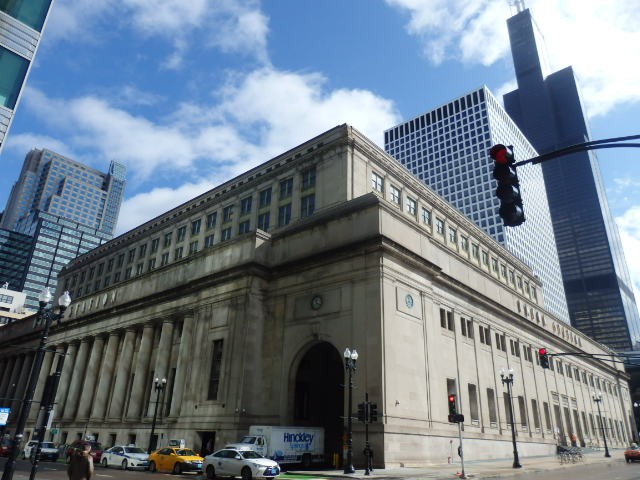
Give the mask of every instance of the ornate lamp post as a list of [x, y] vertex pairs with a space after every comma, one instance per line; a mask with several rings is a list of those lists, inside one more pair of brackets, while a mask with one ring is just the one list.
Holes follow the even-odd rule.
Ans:
[[167, 381], [165, 378], [160, 379], [156, 377], [154, 381], [154, 388], [156, 392], [156, 401], [155, 405], [150, 437], [148, 450], [148, 454], [151, 454], [152, 450], [155, 446], [153, 441], [155, 429], [158, 410], [159, 400], [161, 392], [165, 389]]
[[72, 301], [67, 290], [58, 298], [58, 314], [52, 308], [46, 309], [47, 305], [51, 302], [52, 295], [48, 287], [45, 287], [39, 295], [39, 309], [36, 315], [36, 320], [34, 326], [43, 324], [43, 328], [40, 343], [36, 352], [32, 369], [30, 373], [28, 384], [25, 392], [19, 417], [16, 424], [15, 433], [12, 443], [13, 447], [5, 465], [2, 477], [2, 480], [12, 480], [16, 465], [16, 458], [18, 456], [24, 433], [24, 429], [30, 410], [43, 361], [44, 356], [46, 352], [46, 345], [52, 321], [56, 320], [59, 324], [64, 315], [65, 311]]
[[600, 404], [602, 401], [602, 394], [599, 390], [598, 392], [592, 392], [592, 397], [597, 406], [601, 429], [602, 434], [604, 442], [605, 452], [605, 457], [611, 457], [608, 448], [605, 429], [604, 425], [604, 421], [601, 414]]
[[636, 426], [635, 431], [633, 437], [634, 437], [634, 441], [640, 441], [639, 435], [640, 431], [640, 403], [634, 400], [633, 405], [634, 409], [635, 425]]
[[344, 463], [344, 474], [351, 474], [356, 473], [352, 463], [352, 448], [353, 444], [352, 437], [352, 399], [353, 381], [352, 379], [353, 373], [356, 369], [356, 365], [358, 357], [358, 352], [354, 349], [352, 351], [347, 347], [344, 352], [345, 368], [348, 373], [348, 401], [347, 424], [347, 457]]
[[507, 386], [508, 393], [509, 397], [510, 407], [510, 415], [512, 438], [514, 460], [513, 463], [513, 468], [521, 468], [522, 466], [519, 462], [519, 458], [517, 449], [514, 416], [513, 401], [512, 396], [512, 392], [511, 388], [514, 380], [513, 369], [506, 371], [503, 368], [500, 373], [502, 384]]

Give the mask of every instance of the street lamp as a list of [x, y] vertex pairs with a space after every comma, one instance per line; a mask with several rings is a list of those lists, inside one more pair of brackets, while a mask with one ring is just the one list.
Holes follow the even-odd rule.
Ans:
[[513, 468], [521, 468], [522, 466], [519, 462], [519, 458], [517, 449], [516, 438], [514, 415], [512, 392], [511, 388], [514, 380], [513, 369], [510, 368], [507, 372], [503, 368], [500, 373], [502, 384], [504, 385], [506, 384], [508, 392], [510, 405], [510, 413], [511, 427], [514, 459], [513, 464]]
[[634, 434], [634, 440], [636, 441], [640, 441], [639, 435], [640, 429], [640, 403], [634, 400], [633, 404], [634, 410], [635, 424], [636, 428]]
[[347, 441], [347, 458], [344, 464], [344, 474], [351, 474], [355, 473], [352, 460], [352, 448], [353, 444], [352, 435], [352, 399], [353, 381], [352, 379], [353, 373], [356, 369], [356, 365], [358, 357], [358, 353], [355, 349], [351, 350], [347, 347], [344, 352], [345, 368], [348, 373], [349, 388], [348, 393], [347, 433], [348, 436]]
[[16, 461], [20, 448], [24, 433], [24, 428], [29, 414], [45, 353], [51, 323], [56, 319], [59, 325], [65, 311], [72, 301], [67, 290], [58, 299], [58, 313], [55, 312], [53, 308], [46, 308], [51, 301], [52, 295], [48, 287], [45, 287], [38, 296], [39, 306], [34, 325], [43, 325], [42, 333], [40, 343], [36, 352], [27, 387], [25, 392], [19, 417], [16, 424], [14, 437], [12, 441], [12, 449], [3, 471], [2, 480], [12, 480], [16, 465]]
[[602, 394], [599, 390], [598, 392], [592, 392], [592, 396], [593, 400], [596, 404], [598, 409], [598, 414], [600, 422], [601, 429], [604, 442], [605, 452], [605, 457], [611, 457], [609, 452], [606, 438], [606, 434], [604, 425], [604, 421], [601, 414], [600, 404], [602, 401]]
[[148, 450], [148, 454], [151, 454], [152, 450], [155, 446], [153, 444], [154, 434], [156, 423], [159, 401], [160, 395], [166, 386], [167, 380], [164, 378], [160, 379], [156, 377], [154, 381], [154, 388], [156, 392], [156, 401], [152, 423], [151, 431]]

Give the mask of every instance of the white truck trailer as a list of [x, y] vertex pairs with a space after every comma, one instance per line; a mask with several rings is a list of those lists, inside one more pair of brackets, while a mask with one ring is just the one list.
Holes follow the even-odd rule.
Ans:
[[247, 449], [253, 450], [268, 458], [275, 460], [281, 465], [299, 463], [304, 467], [308, 467], [315, 463], [324, 461], [324, 429], [320, 427], [273, 426], [250, 426], [249, 434], [245, 436], [237, 443], [227, 445], [228, 448]]

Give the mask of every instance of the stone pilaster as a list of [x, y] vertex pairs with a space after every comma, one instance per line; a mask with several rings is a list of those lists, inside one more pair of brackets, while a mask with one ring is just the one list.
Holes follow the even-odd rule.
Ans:
[[193, 312], [185, 316], [183, 323], [182, 333], [179, 348], [178, 358], [176, 372], [173, 389], [173, 396], [170, 411], [170, 416], [173, 417], [179, 416], [181, 407], [186, 378], [186, 373], [189, 363], [193, 361], [191, 357], [192, 353], [192, 340], [194, 321]]
[[[85, 373], [85, 379], [83, 385], [77, 414], [77, 418], [83, 420], [89, 418], [91, 406], [94, 401], [95, 388], [101, 364], [100, 362], [103, 355], [105, 340], [105, 336], [99, 336], [95, 338], [92, 348], [89, 361]], [[100, 398], [95, 401], [103, 401]]]
[[128, 406], [127, 419], [139, 420], [142, 412], [142, 406], [149, 367], [152, 353], [153, 335], [154, 328], [152, 324], [146, 324], [144, 327], [139, 349], [137, 354], [136, 365], [134, 373], [134, 380]]
[[55, 408], [57, 415], [62, 416], [64, 409], [71, 380], [71, 374], [77, 357], [78, 343], [68, 344], [66, 350], [66, 354], [56, 396], [56, 404]]
[[82, 385], [84, 381], [88, 355], [90, 348], [88, 338], [83, 338], [81, 341], [76, 360], [73, 366], [73, 370], [70, 374], [70, 383], [64, 408], [63, 418], [66, 419], [71, 420], [75, 418], [80, 398]]
[[104, 418], [109, 400], [109, 392], [112, 382], [116, 359], [117, 352], [120, 340], [120, 333], [116, 331], [110, 333], [107, 345], [103, 357], [99, 374], [98, 386], [96, 392], [91, 411], [90, 418], [100, 420]]
[[0, 383], [0, 399], [4, 398], [7, 394], [8, 389], [15, 364], [17, 357], [13, 357], [5, 358], [3, 364], [3, 374], [2, 379]]
[[111, 402], [108, 414], [108, 419], [120, 420], [125, 412], [123, 410], [125, 397], [127, 390], [131, 372], [134, 349], [134, 344], [137, 332], [135, 328], [131, 328], [126, 331], [120, 356], [118, 360], [118, 367], [115, 374], [115, 380], [111, 396]]
[[28, 419], [29, 422], [33, 422], [37, 420], [38, 414], [41, 407], [41, 400], [48, 375], [49, 376], [51, 368], [55, 355], [51, 346], [48, 346], [43, 359], [42, 364], [33, 398], [33, 403], [31, 407]]

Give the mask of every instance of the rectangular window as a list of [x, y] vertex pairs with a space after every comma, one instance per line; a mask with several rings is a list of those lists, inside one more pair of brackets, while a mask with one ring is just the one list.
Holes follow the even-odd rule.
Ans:
[[533, 415], [534, 423], [534, 427], [537, 432], [539, 432], [541, 428], [540, 419], [538, 408], [537, 401], [536, 399], [531, 399], [531, 406]]
[[221, 233], [221, 241], [226, 241], [231, 239], [232, 233], [232, 228], [230, 227], [223, 229]]
[[199, 234], [201, 227], [201, 219], [197, 219], [191, 223], [191, 235], [193, 236]]
[[316, 185], [316, 170], [315, 166], [302, 172], [302, 191], [312, 188]]
[[506, 425], [509, 426], [511, 425], [512, 412], [511, 407], [511, 400], [509, 395], [507, 392], [503, 392], [503, 398], [505, 413]]
[[460, 238], [460, 245], [462, 250], [464, 251], [468, 251], [469, 246], [469, 242], [467, 237], [463, 235], [461, 235]]
[[233, 216], [233, 205], [229, 205], [223, 209], [223, 222], [228, 222], [232, 220]]
[[545, 423], [545, 427], [547, 431], [551, 431], [551, 419], [550, 410], [549, 406], [547, 402], [543, 402], [543, 407]]
[[291, 219], [291, 204], [287, 204], [279, 207], [278, 218], [278, 226], [282, 226], [287, 225], [290, 223]]
[[315, 209], [315, 195], [311, 194], [301, 198], [301, 216], [302, 218], [310, 216], [314, 213]]
[[495, 335], [496, 344], [496, 348], [506, 353], [506, 340], [505, 335], [500, 335], [500, 334], [496, 332]]
[[249, 232], [250, 230], [250, 220], [245, 220], [247, 221], [240, 222], [238, 226], [238, 233], [240, 234], [244, 234]]
[[156, 263], [156, 258], [151, 258], [148, 262], [148, 271], [155, 269]]
[[383, 177], [374, 172], [372, 172], [372, 189], [380, 193], [384, 193], [384, 182]]
[[183, 246], [176, 248], [174, 254], [174, 260], [177, 260], [182, 258], [183, 256]]
[[143, 258], [146, 254], [147, 249], [147, 245], [145, 244], [139, 246], [139, 255], [138, 253], [139, 258]]
[[473, 258], [478, 259], [479, 257], [479, 245], [477, 244], [472, 244], [472, 254]]
[[[133, 262], [135, 257], [135, 249], [130, 249], [128, 253], [128, 257], [127, 262], [129, 264]], [[90, 278], [93, 276], [90, 272]]]
[[196, 241], [191, 242], [189, 246], [189, 255], [191, 255], [197, 253], [198, 249], [198, 240], [194, 240]]
[[223, 348], [223, 339], [213, 340], [212, 359], [211, 368], [209, 378], [208, 392], [207, 399], [210, 400], [217, 400], [218, 396], [221, 375], [221, 371]]
[[520, 349], [519, 342], [512, 339], [510, 339], [510, 343], [511, 355], [516, 357], [520, 357]]
[[125, 271], [124, 278], [126, 280], [131, 278], [132, 267], [127, 267]]
[[116, 263], [117, 268], [123, 267], [125, 255], [124, 253], [121, 254], [119, 254], [117, 260], [117, 265]]
[[527, 430], [528, 426], [528, 421], [526, 409], [525, 400], [523, 396], [518, 396], [518, 407], [520, 412], [520, 416], [521, 426], [523, 430]]
[[217, 212], [213, 212], [208, 214], [206, 220], [206, 229], [209, 230], [215, 228], [217, 221]]
[[452, 243], [457, 243], [457, 230], [451, 227], [449, 227], [449, 241]]
[[161, 266], [167, 265], [169, 262], [169, 253], [167, 252], [165, 253], [163, 253], [161, 257]]
[[437, 217], [436, 218], [436, 230], [438, 234], [443, 235], [444, 235], [444, 220]]
[[186, 235], [186, 226], [181, 226], [183, 227], [178, 228], [177, 233], [177, 242], [183, 241], [185, 239]]
[[0, 105], [10, 109], [14, 109], [16, 105], [17, 99], [25, 79], [29, 64], [28, 60], [5, 48], [0, 46], [0, 71], [2, 71], [2, 80], [0, 83]]
[[260, 191], [259, 196], [259, 208], [263, 208], [268, 207], [271, 203], [271, 196], [272, 190], [273, 189], [270, 188]]
[[138, 276], [142, 274], [143, 272], [143, 263], [141, 262], [136, 265], [136, 276]]
[[397, 205], [401, 205], [401, 194], [400, 189], [392, 185], [390, 188], [391, 201]]
[[491, 259], [492, 271], [497, 273], [498, 271], [498, 263], [497, 259], [493, 258]]
[[249, 197], [243, 198], [241, 201], [241, 210], [240, 215], [246, 215], [250, 213], [252, 209], [252, 198], [250, 195]]
[[107, 272], [112, 272], [113, 270], [114, 262], [114, 258], [112, 258], [108, 260], [107, 267]]
[[422, 220], [425, 225], [431, 225], [431, 213], [428, 209], [423, 207], [422, 210]]
[[204, 244], [205, 248], [208, 248], [213, 246], [214, 244], [214, 234], [212, 234], [205, 237], [205, 242]]
[[163, 248], [169, 248], [172, 242], [172, 232], [171, 232], [164, 234]]
[[151, 244], [151, 253], [156, 253], [158, 250], [159, 242], [159, 238], [154, 238], [156, 239], [152, 239]]
[[293, 184], [293, 178], [290, 178], [280, 181], [279, 188], [279, 192], [280, 192], [279, 196], [280, 200], [288, 198], [290, 198], [292, 194]]
[[482, 264], [486, 266], [487, 264], [488, 266], [489, 257], [488, 253], [486, 251], [482, 251]]
[[455, 331], [454, 327], [453, 312], [449, 310], [443, 309], [445, 308], [440, 308], [440, 317], [441, 327], [451, 331]]
[[474, 337], [473, 321], [471, 319], [463, 318], [465, 317], [460, 317], [461, 331], [462, 335], [467, 337], [468, 338], [473, 339]]
[[259, 215], [258, 218], [258, 228], [264, 231], [268, 231], [270, 226], [270, 212], [266, 212], [264, 213]]
[[114, 275], [114, 283], [119, 282], [121, 278], [121, 274], [120, 272], [116, 272]]
[[496, 401], [495, 397], [494, 390], [488, 387], [486, 391], [487, 393], [487, 397], [489, 413], [489, 421], [491, 426], [493, 427], [497, 426], [497, 416]]
[[407, 197], [407, 205], [406, 203], [407, 210], [410, 215], [415, 216], [417, 211], [417, 201], [409, 197]]
[[470, 411], [471, 422], [477, 424], [479, 421], [479, 414], [478, 401], [477, 390], [476, 385], [472, 384], [468, 384], [469, 405]]

